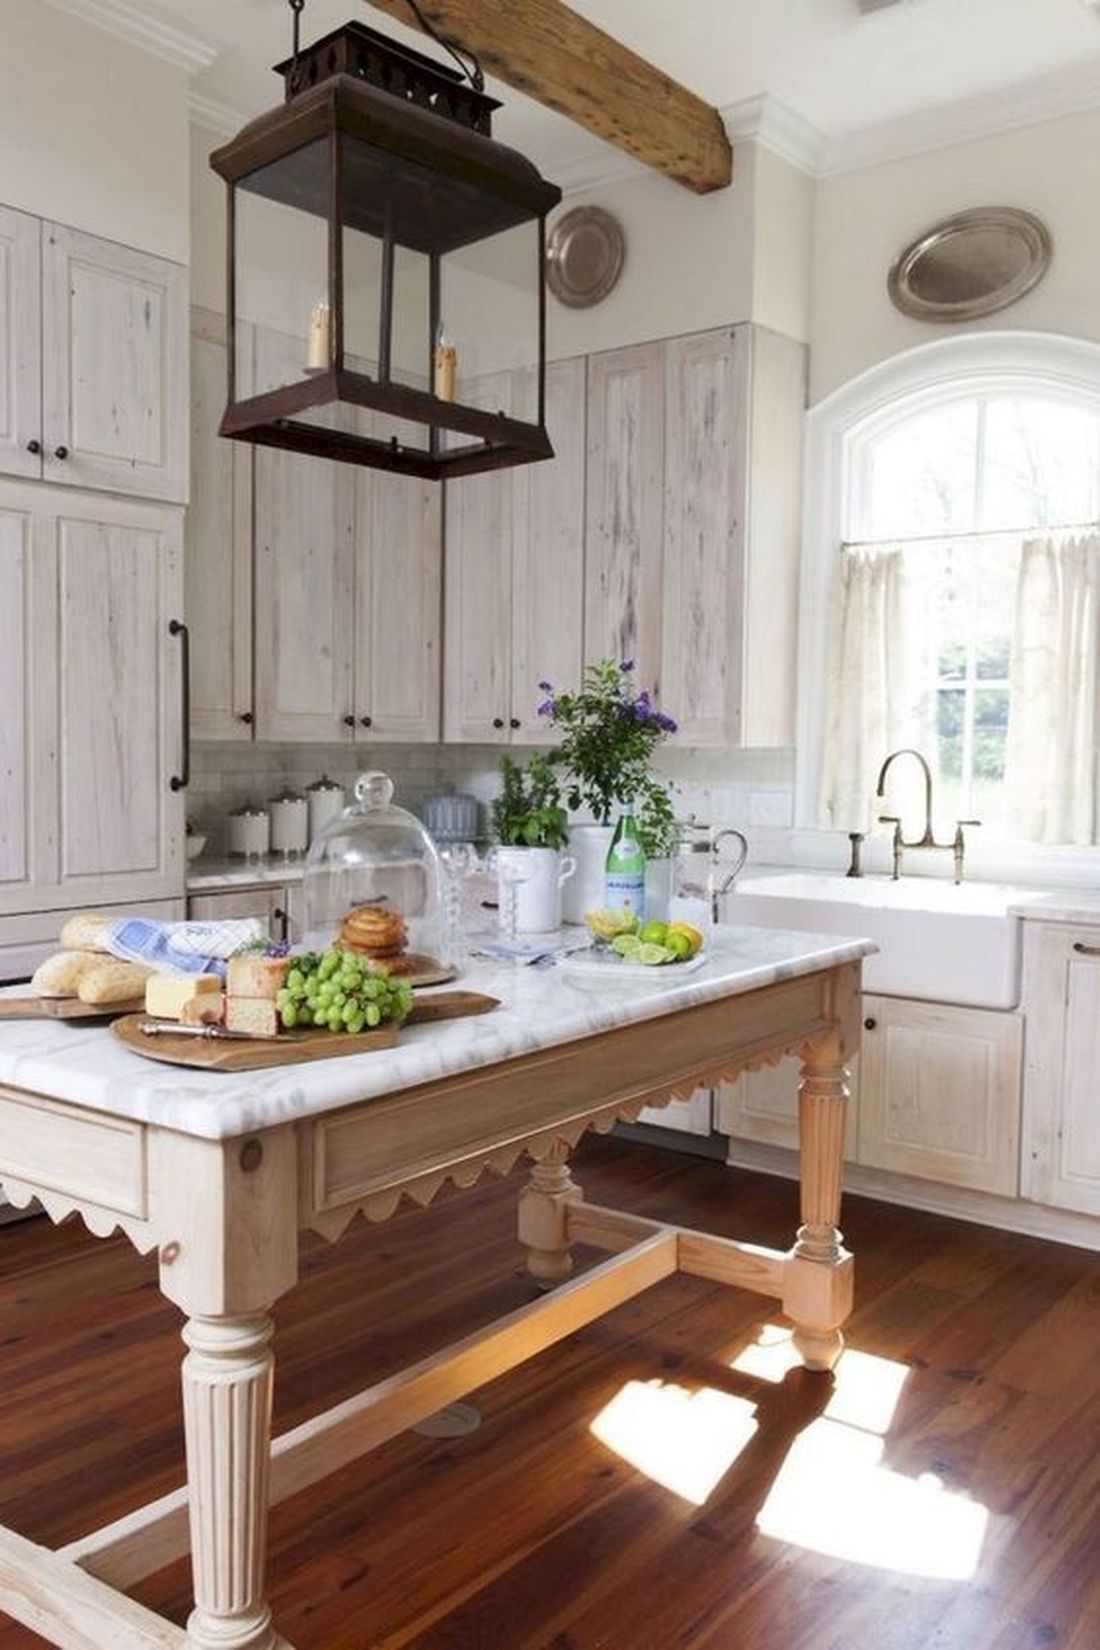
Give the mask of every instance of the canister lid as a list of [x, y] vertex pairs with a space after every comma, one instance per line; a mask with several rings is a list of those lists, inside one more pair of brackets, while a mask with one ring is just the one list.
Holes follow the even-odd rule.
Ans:
[[306, 794], [316, 792], [332, 792], [343, 791], [343, 787], [339, 783], [328, 778], [327, 774], [323, 774], [321, 778], [306, 787]]
[[252, 802], [248, 801], [230, 813], [229, 818], [268, 818], [267, 809]]

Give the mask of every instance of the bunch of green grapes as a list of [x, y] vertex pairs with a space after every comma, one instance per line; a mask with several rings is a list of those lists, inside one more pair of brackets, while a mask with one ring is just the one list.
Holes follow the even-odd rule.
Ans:
[[280, 1019], [287, 1029], [314, 1027], [353, 1034], [391, 1022], [399, 1023], [407, 1017], [413, 1002], [411, 989], [403, 980], [371, 971], [365, 960], [353, 952], [332, 948], [322, 954], [308, 953], [291, 957], [291, 966], [276, 1001]]

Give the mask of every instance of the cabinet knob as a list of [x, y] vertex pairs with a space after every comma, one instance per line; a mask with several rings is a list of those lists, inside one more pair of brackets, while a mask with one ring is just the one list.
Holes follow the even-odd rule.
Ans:
[[238, 714], [238, 720], [243, 724], [247, 726], [252, 726], [255, 717], [251, 711], [246, 711]]
[[39, 440], [33, 438], [26, 443], [27, 451], [36, 455], [41, 452], [41, 444]]
[[864, 1019], [864, 1029], [871, 1031], [875, 1030], [877, 1026], [877, 1020], [873, 1017], [870, 1016]]
[[55, 450], [54, 456], [59, 460], [64, 461], [69, 457], [69, 450], [67, 446], [63, 445], [59, 445]]
[[499, 717], [494, 717], [492, 723], [493, 728], [499, 730], [504, 728], [505, 724], [503, 718]]
[[511, 717], [509, 725], [512, 730], [518, 730], [521, 726], [521, 722], [519, 718]]
[[344, 725], [350, 728], [354, 728], [355, 724], [355, 717], [351, 714], [343, 716], [342, 720]]
[[369, 715], [365, 715], [360, 718], [360, 725], [365, 728], [370, 728], [373, 724], [373, 718]]

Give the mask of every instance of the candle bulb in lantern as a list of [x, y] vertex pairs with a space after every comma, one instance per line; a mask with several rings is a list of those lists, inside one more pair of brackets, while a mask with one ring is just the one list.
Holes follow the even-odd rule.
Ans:
[[450, 342], [441, 324], [437, 332], [434, 365], [434, 392], [437, 398], [449, 402], [454, 401], [457, 363], [457, 353], [455, 345]]
[[327, 299], [322, 299], [315, 304], [311, 313], [308, 335], [307, 358], [307, 368], [312, 369], [324, 369], [330, 365], [331, 337], [331, 312]]

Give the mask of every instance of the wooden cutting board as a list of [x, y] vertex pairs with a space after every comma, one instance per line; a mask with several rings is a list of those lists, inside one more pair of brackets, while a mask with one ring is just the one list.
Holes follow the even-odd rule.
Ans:
[[54, 998], [31, 996], [0, 997], [0, 1020], [46, 1018], [66, 1020], [101, 1019], [132, 1014], [144, 1008], [143, 999], [131, 999], [120, 1003], [88, 1005], [76, 997]]
[[[398, 1043], [400, 1032], [388, 1026], [354, 1035], [315, 1030], [286, 1031], [271, 1039], [206, 1039], [166, 1032], [151, 1037], [139, 1030], [147, 1015], [138, 1013], [115, 1020], [110, 1029], [131, 1050], [151, 1060], [205, 1070], [239, 1073], [390, 1048]], [[416, 1000], [406, 1024], [422, 1024], [487, 1013], [498, 1005], [498, 999], [479, 993], [455, 990]]]

